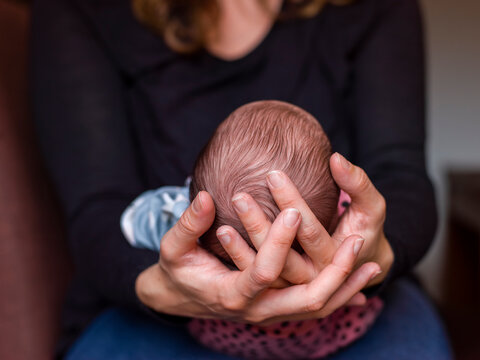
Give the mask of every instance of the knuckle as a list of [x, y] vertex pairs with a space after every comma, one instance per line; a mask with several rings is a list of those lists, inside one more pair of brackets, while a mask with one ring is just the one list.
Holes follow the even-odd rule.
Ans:
[[228, 254], [233, 262], [238, 266], [239, 264], [243, 264], [245, 261], [245, 259], [243, 255], [239, 253], [233, 252]]
[[293, 236], [284, 236], [286, 235], [285, 233], [279, 236], [274, 239], [273, 244], [276, 248], [290, 248], [293, 240]]
[[257, 236], [262, 234], [264, 230], [264, 228], [260, 222], [255, 219], [247, 224], [246, 225], [246, 229], [249, 235]]
[[304, 306], [304, 311], [308, 313], [321, 311], [325, 305], [324, 301], [317, 299], [315, 299], [311, 301], [306, 303]]
[[222, 299], [221, 303], [224, 309], [225, 309], [231, 312], [238, 312], [244, 309], [247, 303], [245, 298], [241, 296], [236, 296], [234, 297], [230, 297]]
[[337, 270], [342, 278], [347, 278], [350, 274], [352, 267], [350, 266], [341, 266], [337, 265]]
[[276, 280], [277, 276], [273, 271], [266, 269], [257, 269], [251, 272], [251, 278], [254, 284], [256, 284], [263, 287], [267, 286]]
[[196, 235], [195, 226], [192, 217], [188, 211], [187, 210], [177, 223], [176, 225], [179, 232], [184, 235], [188, 236], [192, 236]]
[[301, 239], [303, 243], [310, 245], [314, 245], [318, 242], [319, 238], [318, 230], [314, 223], [307, 223], [301, 225]]

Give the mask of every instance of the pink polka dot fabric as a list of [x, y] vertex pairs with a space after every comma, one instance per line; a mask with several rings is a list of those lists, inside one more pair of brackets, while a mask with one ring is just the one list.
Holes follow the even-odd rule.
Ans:
[[[284, 322], [264, 327], [260, 326], [242, 324], [224, 320], [217, 320], [193, 319], [188, 326], [191, 335], [205, 346], [214, 350], [228, 355], [250, 359], [321, 359], [348, 345], [365, 334], [383, 309], [383, 302], [379, 297], [369, 298], [364, 306], [354, 306], [342, 307], [326, 318], [302, 321]], [[350, 197], [341, 190], [338, 209], [340, 215], [345, 211], [351, 201]]]
[[214, 350], [228, 355], [250, 359], [320, 359], [351, 343], [362, 336], [374, 322], [383, 307], [383, 303], [380, 298], [376, 297], [368, 300], [366, 305], [345, 307], [339, 309], [329, 316], [323, 319], [288, 322], [284, 322], [264, 327], [237, 323], [231, 321], [194, 319], [188, 324], [190, 333], [203, 345]]

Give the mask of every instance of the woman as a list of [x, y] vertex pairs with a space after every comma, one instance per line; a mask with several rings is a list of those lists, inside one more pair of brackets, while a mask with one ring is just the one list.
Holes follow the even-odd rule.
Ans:
[[[76, 274], [65, 308], [63, 352], [88, 324], [88, 329], [69, 352], [69, 358], [113, 358], [134, 354], [132, 358], [225, 358], [195, 345], [182, 328], [173, 328], [164, 322], [180, 323], [183, 317], [211, 317], [258, 323], [325, 316], [347, 303], [362, 303], [366, 299], [360, 291], [386, 294], [385, 313], [366, 338], [336, 356], [366, 358], [374, 350], [376, 359], [398, 353], [398, 358], [448, 358], [448, 346], [436, 317], [419, 291], [405, 280], [392, 285], [392, 280], [407, 273], [420, 259], [432, 241], [436, 221], [433, 191], [425, 171], [424, 156], [423, 51], [417, 3], [413, 0], [360, 0], [344, 6], [322, 5], [320, 1], [245, 0], [241, 1], [134, 1], [135, 17], [128, 1], [69, 0], [38, 0], [33, 11], [33, 70], [34, 110], [41, 143], [65, 210]], [[352, 196], [352, 205], [332, 239], [309, 213], [288, 178], [270, 179], [280, 207], [296, 207], [303, 217], [292, 226], [285, 225], [279, 236], [263, 236], [269, 252], [246, 258], [243, 272], [226, 272], [207, 259], [195, 241], [210, 226], [215, 209], [208, 193], [201, 193], [174, 228], [164, 237], [160, 254], [131, 248], [120, 234], [119, 217], [130, 201], [144, 190], [166, 185], [181, 184], [192, 169], [194, 159], [221, 120], [233, 109], [249, 101], [271, 98], [288, 101], [306, 109], [321, 121], [335, 149], [360, 166], [356, 167], [337, 154], [331, 161], [332, 172], [340, 187]], [[298, 232], [298, 239], [310, 257], [308, 261], [289, 259], [284, 245]], [[248, 210], [243, 223], [251, 232], [266, 233], [267, 224], [259, 224]], [[279, 275], [295, 284], [283, 290], [269, 288]], [[360, 252], [353, 250], [356, 238], [366, 239]], [[403, 339], [406, 327], [421, 329]], [[402, 339], [387, 344], [384, 336]]]

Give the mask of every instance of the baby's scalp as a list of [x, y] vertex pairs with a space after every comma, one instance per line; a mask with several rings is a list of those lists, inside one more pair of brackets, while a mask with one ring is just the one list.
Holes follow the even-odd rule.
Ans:
[[269, 219], [273, 221], [280, 211], [274, 201], [266, 183], [266, 176], [269, 171], [280, 170], [287, 174], [297, 187], [300, 193], [324, 227], [330, 230], [336, 219], [336, 212], [339, 194], [339, 190], [330, 173], [329, 160], [332, 152], [330, 142], [318, 121], [306, 111], [294, 105], [282, 101], [266, 100], [249, 103], [238, 108], [222, 122], [198, 157], [194, 168], [190, 190], [192, 200], [201, 189], [209, 192], [215, 202], [216, 216], [213, 225], [200, 240], [203, 246], [228, 262], [228, 257], [216, 237], [216, 230], [223, 225], [232, 225], [252, 247], [248, 236], [234, 210], [231, 199], [236, 193], [243, 192], [250, 194], [259, 204]]

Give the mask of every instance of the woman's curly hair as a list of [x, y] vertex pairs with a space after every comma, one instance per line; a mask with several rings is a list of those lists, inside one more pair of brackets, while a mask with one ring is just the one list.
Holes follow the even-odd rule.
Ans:
[[[210, 31], [215, 25], [219, 16], [219, 9], [217, 0], [132, 0], [133, 10], [135, 15], [140, 22], [149, 27], [163, 37], [167, 45], [176, 52], [187, 54], [193, 53], [205, 47], [207, 36]], [[343, 0], [283, 0], [285, 1], [281, 12], [278, 17], [282, 19], [291, 18], [305, 18], [312, 17], [319, 13], [323, 6], [328, 2], [338, 4], [350, 2]], [[266, 0], [258, 0], [261, 5], [268, 9]]]

